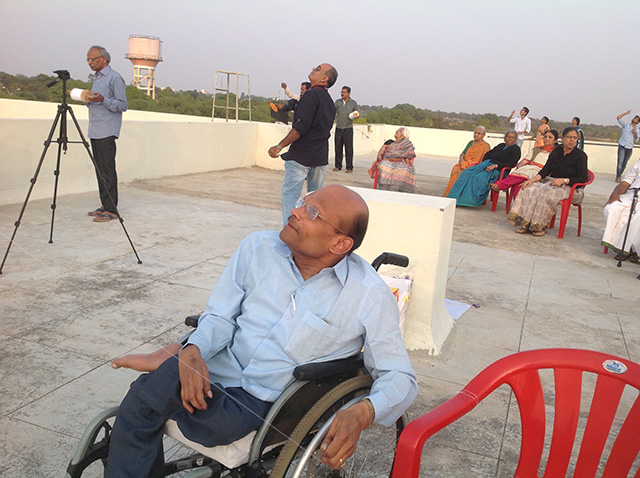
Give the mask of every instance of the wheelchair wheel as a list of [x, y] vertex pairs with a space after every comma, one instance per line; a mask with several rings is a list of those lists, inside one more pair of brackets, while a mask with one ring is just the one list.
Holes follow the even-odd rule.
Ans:
[[68, 478], [77, 478], [82, 477], [86, 478], [101, 477], [104, 475], [104, 470], [108, 453], [109, 441], [113, 423], [118, 407], [114, 407], [104, 411], [95, 417], [87, 428], [81, 439], [76, 452], [69, 465], [65, 476]]
[[372, 380], [368, 375], [350, 379], [331, 390], [314, 405], [300, 422], [283, 448], [270, 474], [270, 478], [288, 478], [301, 477], [305, 478], [336, 477], [389, 477], [392, 469], [397, 440], [406, 423], [405, 417], [400, 418], [394, 427], [373, 426], [362, 433], [353, 456], [346, 460], [345, 466], [338, 470], [331, 469], [321, 463], [319, 447], [328, 428], [320, 429], [341, 407], [354, 398], [365, 394], [371, 388]]

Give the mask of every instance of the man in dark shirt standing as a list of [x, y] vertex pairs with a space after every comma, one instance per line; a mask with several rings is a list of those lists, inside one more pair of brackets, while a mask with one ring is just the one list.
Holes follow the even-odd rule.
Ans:
[[336, 110], [335, 150], [335, 166], [333, 171], [340, 171], [342, 168], [343, 146], [346, 158], [346, 173], [353, 173], [353, 120], [360, 116], [357, 110], [358, 106], [354, 99], [350, 99], [351, 88], [348, 86], [343, 86], [341, 90], [341, 98], [335, 102]]
[[296, 202], [300, 196], [305, 180], [307, 181], [307, 192], [315, 191], [323, 186], [328, 160], [329, 145], [328, 141], [335, 114], [335, 106], [327, 90], [337, 81], [338, 74], [334, 67], [324, 62], [312, 70], [308, 77], [312, 86], [300, 99], [295, 111], [292, 127], [287, 136], [276, 145], [271, 147], [268, 152], [271, 157], [277, 158], [283, 148], [292, 145], [282, 157], [285, 161], [285, 175], [282, 185], [282, 206], [283, 222], [286, 224]]

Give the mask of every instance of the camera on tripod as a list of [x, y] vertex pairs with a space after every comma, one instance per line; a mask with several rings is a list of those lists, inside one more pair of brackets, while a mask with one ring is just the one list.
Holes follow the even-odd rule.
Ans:
[[70, 74], [68, 70], [54, 70], [56, 71], [52, 71], [59, 77], [47, 83], [47, 87], [51, 87], [56, 84], [59, 80], [63, 80], [63, 82], [68, 80], [71, 79]]

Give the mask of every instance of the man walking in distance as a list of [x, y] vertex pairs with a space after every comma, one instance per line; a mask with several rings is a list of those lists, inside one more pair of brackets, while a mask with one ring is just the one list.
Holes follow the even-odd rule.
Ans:
[[122, 77], [109, 66], [110, 56], [106, 49], [100, 46], [92, 46], [87, 54], [87, 61], [90, 67], [95, 73], [91, 93], [87, 100], [87, 105], [89, 109], [89, 119], [88, 136], [91, 142], [101, 203], [99, 208], [88, 213], [95, 222], [108, 222], [118, 217], [117, 207], [118, 203], [117, 176], [115, 163], [116, 149], [116, 141], [120, 132], [122, 121], [122, 112], [127, 110], [126, 86]]
[[348, 86], [343, 86], [341, 90], [341, 99], [335, 102], [336, 110], [335, 150], [335, 166], [332, 171], [339, 171], [342, 169], [343, 145], [346, 157], [346, 173], [352, 173], [353, 169], [353, 120], [359, 116], [357, 109], [358, 105], [354, 100], [350, 98], [351, 88]]
[[283, 223], [285, 224], [301, 193], [305, 180], [307, 181], [307, 192], [311, 192], [323, 186], [328, 160], [329, 147], [328, 143], [335, 113], [335, 106], [327, 90], [337, 81], [338, 74], [334, 67], [327, 63], [323, 63], [312, 70], [308, 77], [312, 87], [302, 95], [295, 111], [291, 130], [278, 144], [269, 148], [268, 153], [273, 158], [277, 158], [283, 148], [291, 145], [288, 151], [281, 156], [285, 162], [285, 174], [282, 186], [282, 209]]

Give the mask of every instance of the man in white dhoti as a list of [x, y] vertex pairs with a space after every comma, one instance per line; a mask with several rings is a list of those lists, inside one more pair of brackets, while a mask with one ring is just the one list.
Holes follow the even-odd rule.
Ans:
[[632, 167], [621, 182], [616, 186], [604, 208], [604, 213], [606, 224], [602, 240], [602, 245], [618, 253], [615, 259], [629, 260], [630, 262], [639, 263], [638, 254], [640, 247], [640, 222], [638, 210], [639, 206], [640, 194], [637, 200], [626, 241], [624, 239], [630, 215], [630, 209], [634, 194], [640, 187], [640, 159]]

